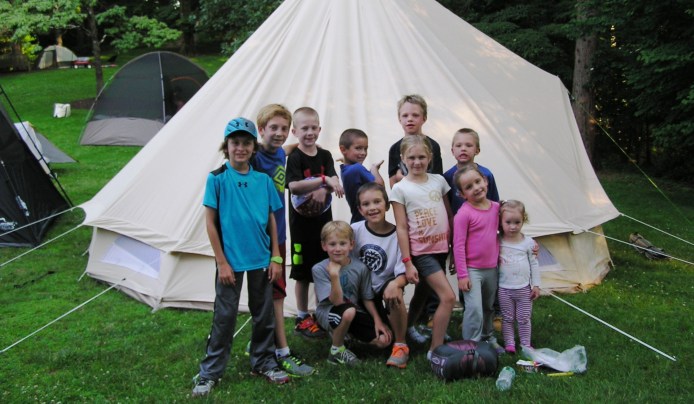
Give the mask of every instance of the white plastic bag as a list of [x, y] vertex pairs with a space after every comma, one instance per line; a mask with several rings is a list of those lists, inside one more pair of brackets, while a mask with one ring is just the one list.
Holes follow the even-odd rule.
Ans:
[[63, 104], [58, 103], [54, 104], [54, 110], [53, 117], [60, 118], [69, 117], [71, 114], [71, 108], [70, 104]]
[[556, 370], [563, 372], [567, 372], [582, 373], [586, 371], [587, 367], [587, 357], [585, 348], [579, 344], [573, 347], [560, 353], [556, 351], [546, 348], [537, 349], [526, 347], [522, 347], [522, 353], [524, 357]]

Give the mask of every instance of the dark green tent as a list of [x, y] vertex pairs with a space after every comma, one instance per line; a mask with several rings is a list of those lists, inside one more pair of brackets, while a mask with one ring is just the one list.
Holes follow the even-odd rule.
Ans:
[[206, 82], [209, 78], [204, 70], [183, 56], [170, 52], [159, 51], [146, 54], [134, 59], [125, 65], [114, 75], [95, 100], [90, 113], [88, 121], [81, 138], [81, 145], [131, 145], [140, 146], [145, 145]]

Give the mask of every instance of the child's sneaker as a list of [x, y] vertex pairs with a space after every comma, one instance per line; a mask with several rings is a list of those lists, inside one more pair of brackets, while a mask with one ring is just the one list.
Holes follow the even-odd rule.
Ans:
[[515, 346], [511, 345], [507, 345], [505, 348], [505, 352], [508, 354], [512, 354], [512, 355], [516, 353], [516, 351]]
[[192, 397], [200, 397], [208, 395], [212, 390], [217, 381], [209, 379], [203, 378], [198, 374], [192, 379], [195, 385], [192, 391]]
[[394, 345], [392, 349], [391, 355], [385, 365], [395, 367], [402, 369], [406, 368], [409, 357], [409, 346]]
[[296, 356], [290, 354], [290, 355], [282, 357], [278, 357], [277, 360], [280, 366], [287, 372], [289, 376], [296, 377], [302, 377], [311, 375], [315, 372], [314, 368], [306, 364]]
[[300, 335], [306, 338], [312, 339], [317, 338], [323, 338], [326, 336], [326, 332], [319, 327], [314, 318], [313, 315], [309, 315], [303, 318], [296, 318], [295, 334]]
[[409, 327], [407, 330], [407, 336], [411, 341], [421, 345], [425, 344], [428, 340], [428, 337], [419, 332], [415, 327]]
[[265, 378], [269, 382], [280, 385], [289, 382], [289, 377], [285, 371], [278, 368], [274, 368], [258, 372], [259, 371], [252, 371], [251, 374], [255, 376], [261, 376]]
[[335, 353], [329, 353], [328, 363], [335, 365], [339, 364], [349, 366], [356, 366], [361, 362], [354, 353], [347, 349], [347, 348], [343, 346]]

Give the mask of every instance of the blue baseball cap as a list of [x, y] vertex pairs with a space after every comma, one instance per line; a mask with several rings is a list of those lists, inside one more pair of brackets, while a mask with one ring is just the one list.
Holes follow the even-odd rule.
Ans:
[[242, 117], [238, 117], [231, 120], [227, 125], [224, 132], [224, 140], [229, 136], [234, 135], [247, 134], [257, 140], [257, 133], [255, 124], [251, 121], [247, 119]]

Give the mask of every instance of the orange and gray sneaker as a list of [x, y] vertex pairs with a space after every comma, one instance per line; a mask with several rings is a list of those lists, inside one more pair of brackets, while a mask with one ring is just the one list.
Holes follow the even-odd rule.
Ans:
[[297, 317], [295, 321], [296, 323], [295, 330], [295, 334], [300, 335], [306, 338], [312, 339], [319, 338], [325, 338], [326, 334], [324, 330], [319, 327], [314, 318], [313, 315], [307, 315], [306, 317], [302, 318]]
[[395, 344], [392, 349], [391, 355], [385, 365], [395, 367], [402, 369], [406, 368], [409, 357], [409, 347], [406, 345], [399, 345]]

